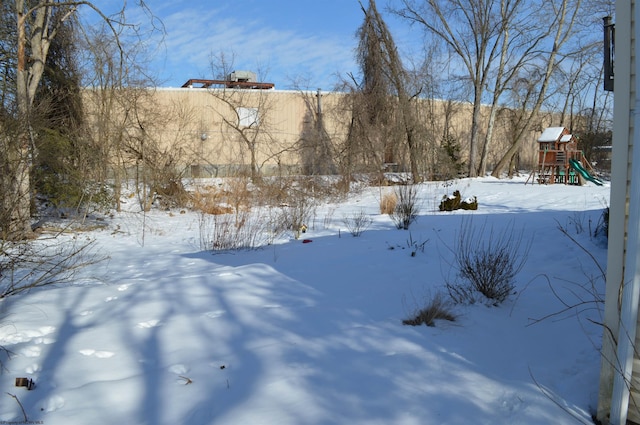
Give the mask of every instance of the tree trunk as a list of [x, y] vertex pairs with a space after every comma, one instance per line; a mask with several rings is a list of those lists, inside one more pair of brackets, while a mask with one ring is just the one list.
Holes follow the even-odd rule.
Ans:
[[25, 140], [29, 136], [21, 129], [16, 141], [12, 141], [7, 153], [6, 163], [2, 175], [3, 204], [2, 209], [2, 232], [0, 238], [8, 240], [23, 240], [33, 237], [31, 225], [30, 164], [28, 153], [28, 149], [22, 147]]
[[410, 164], [410, 168], [412, 175], [413, 179], [413, 183], [418, 183], [422, 182], [422, 177], [419, 171], [418, 156], [419, 156], [415, 138], [413, 130], [407, 130], [407, 143], [409, 148]]
[[478, 175], [485, 176], [486, 172], [487, 164], [487, 160], [489, 148], [493, 137], [493, 133], [495, 125], [495, 120], [497, 113], [497, 99], [494, 95], [494, 102], [491, 106], [487, 131], [481, 154], [480, 163], [478, 169]]
[[498, 107], [500, 97], [507, 81], [503, 81], [507, 58], [509, 43], [509, 26], [510, 21], [504, 0], [501, 3], [502, 33], [501, 50], [499, 63], [496, 78], [494, 84], [493, 97], [488, 121], [487, 132], [483, 146], [479, 167], [479, 175], [484, 176], [486, 173], [488, 152], [493, 138], [493, 134]]
[[472, 117], [470, 142], [469, 151], [468, 173], [468, 177], [476, 177], [477, 175], [476, 161], [479, 127], [480, 114], [482, 106], [481, 97], [482, 89], [476, 85], [473, 108], [473, 113]]
[[29, 112], [33, 98], [30, 94], [29, 85], [30, 73], [27, 69], [26, 50], [26, 37], [24, 5], [24, 0], [16, 0], [16, 15], [18, 43], [17, 55], [16, 92], [18, 127], [18, 135], [14, 140], [9, 141], [7, 171], [2, 177], [5, 181], [2, 188], [6, 190], [4, 194], [3, 216], [9, 217], [3, 224], [3, 237], [12, 240], [20, 240], [29, 238], [33, 236], [30, 220], [31, 215], [30, 176], [31, 163], [30, 158], [30, 139], [29, 134], [30, 116]]
[[257, 166], [256, 150], [255, 141], [251, 143], [250, 144], [250, 163], [251, 171], [250, 169], [251, 181], [254, 183], [258, 182], [259, 174]]
[[[26, 239], [33, 236], [30, 222], [32, 197], [30, 175], [35, 152], [31, 137], [31, 111], [38, 86], [42, 77], [51, 41], [56, 36], [57, 26], [51, 20], [54, 6], [43, 3], [29, 9], [30, 5], [23, 0], [15, 0], [17, 45], [16, 93], [17, 115], [19, 129], [16, 139], [10, 142], [7, 168], [10, 173], [1, 177], [5, 180], [2, 188], [8, 190], [4, 195], [3, 209], [8, 218], [2, 225], [3, 236], [12, 240]], [[30, 60], [27, 60], [27, 44], [29, 48]]]

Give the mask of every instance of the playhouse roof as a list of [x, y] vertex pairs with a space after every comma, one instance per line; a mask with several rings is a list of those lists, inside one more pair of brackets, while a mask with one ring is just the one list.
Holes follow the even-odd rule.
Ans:
[[565, 127], [547, 127], [538, 139], [538, 142], [554, 142], [558, 141], [558, 140], [565, 130]]

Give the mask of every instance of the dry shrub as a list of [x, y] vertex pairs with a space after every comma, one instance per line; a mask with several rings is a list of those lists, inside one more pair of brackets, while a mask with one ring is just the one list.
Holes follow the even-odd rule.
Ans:
[[204, 213], [213, 215], [228, 214], [233, 212], [233, 208], [227, 205], [224, 200], [224, 193], [221, 191], [213, 187], [205, 187], [204, 190], [198, 190], [193, 195], [193, 208], [196, 210]]
[[231, 205], [237, 214], [241, 209], [249, 210], [253, 204], [253, 193], [250, 187], [252, 181], [247, 177], [237, 177], [228, 179], [225, 181], [226, 185], [226, 189], [224, 192], [224, 198], [227, 204]]
[[593, 233], [594, 237], [598, 237], [600, 235], [604, 235], [608, 239], [609, 223], [609, 207], [606, 207], [603, 211], [596, 225], [596, 227]]
[[474, 227], [471, 222], [467, 221], [462, 224], [454, 254], [459, 276], [462, 281], [447, 282], [447, 288], [452, 299], [457, 303], [474, 303], [481, 300], [483, 296], [491, 305], [498, 305], [505, 301], [515, 290], [515, 278], [526, 262], [531, 244], [531, 240], [523, 241], [523, 229], [516, 233], [513, 222], [502, 230], [496, 231], [492, 228], [486, 229], [484, 225], [479, 228]]
[[337, 201], [345, 198], [345, 193], [341, 190], [338, 180], [329, 176], [283, 176], [275, 178], [263, 178], [258, 188], [260, 205], [280, 205], [290, 202], [291, 197], [298, 197], [301, 192], [304, 196], [313, 198], [319, 201]]
[[382, 195], [380, 202], [380, 214], [386, 214], [390, 215], [394, 213], [398, 200], [397, 195], [393, 192], [387, 192]]
[[401, 321], [405, 325], [415, 326], [426, 325], [431, 327], [435, 326], [435, 320], [439, 320], [456, 321], [456, 316], [451, 311], [452, 304], [450, 300], [445, 297], [442, 292], [438, 292], [429, 300], [427, 302], [425, 306], [421, 308], [416, 308], [414, 313], [410, 315], [410, 317]]
[[342, 184], [341, 179], [336, 176], [305, 176], [295, 178], [301, 190], [319, 200], [336, 200], [344, 199], [348, 192], [345, 193], [344, 188]]
[[292, 190], [294, 179], [286, 177], [280, 177], [278, 178], [263, 178], [260, 183], [256, 196], [257, 196], [256, 202], [261, 205], [280, 205], [287, 202], [288, 194]]
[[344, 216], [343, 222], [352, 236], [357, 237], [361, 236], [364, 231], [368, 229], [372, 222], [371, 217], [362, 210], [354, 213], [350, 216]]
[[281, 210], [280, 219], [286, 229], [292, 230], [296, 239], [300, 238], [300, 233], [304, 233], [307, 227], [306, 223], [310, 223], [312, 218], [315, 214], [317, 204], [317, 200], [304, 192], [295, 190], [289, 196], [288, 201], [280, 206]]
[[[319, 200], [326, 198], [328, 192], [320, 189], [323, 182], [312, 177], [305, 177], [295, 176], [293, 177], [282, 177], [275, 179], [263, 179], [259, 188], [260, 197], [257, 202], [263, 205], [275, 206], [278, 210], [276, 226], [293, 232], [296, 240], [314, 217]], [[326, 185], [331, 186], [329, 181]]]
[[216, 215], [200, 214], [200, 245], [202, 249], [217, 252], [258, 249], [271, 244], [283, 234], [285, 230], [278, 226], [280, 220], [278, 215], [271, 210], [262, 211], [241, 211], [236, 214], [224, 214]]
[[400, 229], [408, 230], [410, 225], [417, 219], [419, 209], [417, 196], [418, 194], [416, 185], [402, 185], [396, 187], [394, 192], [397, 199], [397, 203], [394, 210], [390, 215], [397, 228]]
[[192, 197], [193, 208], [203, 213], [216, 215], [232, 213], [237, 213], [250, 210], [253, 204], [253, 193], [250, 187], [250, 183], [249, 179], [240, 177], [226, 179], [223, 186], [219, 187], [211, 186], [206, 186], [197, 190]]
[[25, 293], [46, 286], [74, 282], [77, 272], [82, 268], [96, 263], [102, 260], [93, 250], [94, 241], [82, 238], [63, 238], [53, 237], [30, 241], [8, 242], [0, 239], [0, 299]]
[[189, 204], [190, 197], [188, 192], [184, 186], [181, 179], [177, 178], [160, 183], [154, 186], [153, 189], [156, 198], [163, 207], [182, 207]]

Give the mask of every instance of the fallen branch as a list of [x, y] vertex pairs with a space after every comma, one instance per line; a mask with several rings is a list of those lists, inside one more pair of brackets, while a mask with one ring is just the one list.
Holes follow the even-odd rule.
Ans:
[[188, 385], [193, 383], [193, 382], [190, 378], [180, 375], [179, 378], [185, 381], [184, 385]]
[[24, 421], [25, 423], [28, 422], [28, 418], [24, 408], [22, 404], [19, 400], [17, 396], [13, 394], [7, 392], [6, 394], [7, 394], [16, 400], [22, 411], [24, 417]]
[[590, 425], [593, 423], [585, 420], [577, 414], [574, 410], [567, 406], [565, 400], [558, 400], [559, 397], [554, 394], [548, 389], [542, 386], [536, 379], [530, 367], [528, 369], [531, 378], [536, 386], [541, 392], [541, 393], [561, 409], [573, 418], [576, 419], [585, 425]]

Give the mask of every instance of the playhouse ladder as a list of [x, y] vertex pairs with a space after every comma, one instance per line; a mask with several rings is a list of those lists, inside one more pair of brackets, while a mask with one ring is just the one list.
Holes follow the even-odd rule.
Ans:
[[[545, 184], [549, 182], [550, 181], [546, 178], [545, 169], [545, 162], [547, 153], [547, 149], [545, 148], [544, 152], [543, 159], [539, 174], [538, 181], [541, 184], [545, 183]], [[549, 174], [549, 180], [551, 177], [552, 169], [550, 169]]]

